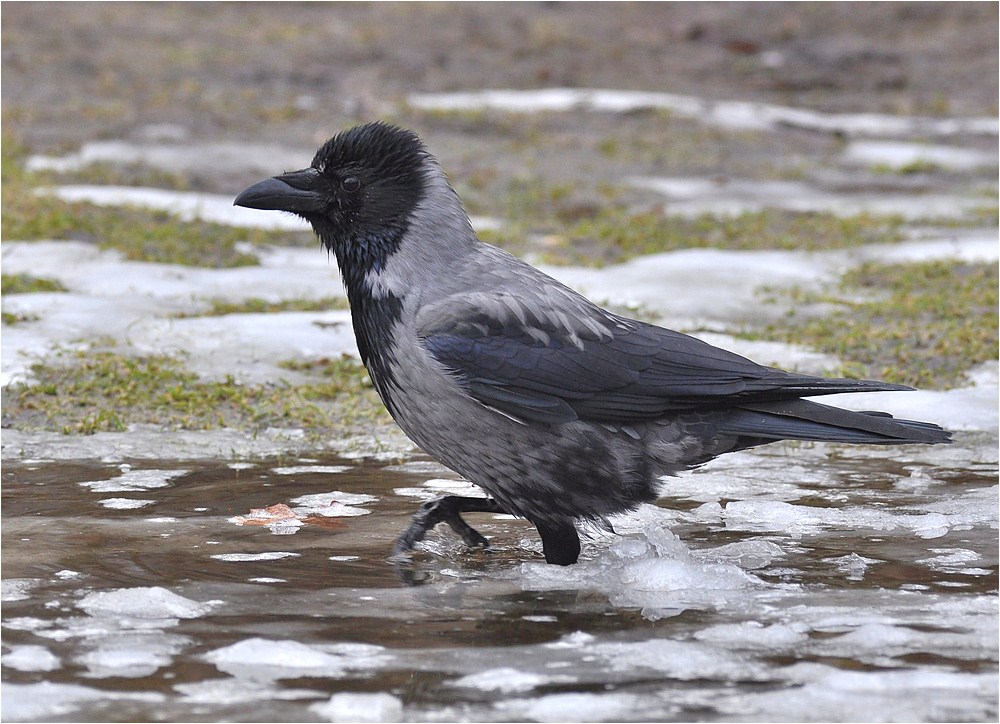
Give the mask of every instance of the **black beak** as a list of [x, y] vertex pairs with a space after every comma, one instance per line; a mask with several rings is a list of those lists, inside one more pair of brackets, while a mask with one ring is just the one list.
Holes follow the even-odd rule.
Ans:
[[298, 213], [320, 213], [326, 208], [326, 201], [318, 189], [320, 179], [318, 170], [311, 168], [284, 174], [260, 181], [247, 188], [235, 198], [234, 205], [250, 208], [269, 210], [280, 210]]

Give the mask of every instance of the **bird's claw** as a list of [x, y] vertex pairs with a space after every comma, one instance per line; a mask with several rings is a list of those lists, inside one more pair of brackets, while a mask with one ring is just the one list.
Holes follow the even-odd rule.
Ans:
[[462, 512], [503, 512], [495, 502], [491, 499], [456, 496], [447, 496], [424, 503], [414, 516], [409, 526], [397, 539], [393, 547], [392, 555], [396, 556], [411, 551], [418, 542], [424, 538], [427, 532], [439, 523], [447, 523], [463, 540], [470, 547], [489, 548], [489, 541], [460, 517]]

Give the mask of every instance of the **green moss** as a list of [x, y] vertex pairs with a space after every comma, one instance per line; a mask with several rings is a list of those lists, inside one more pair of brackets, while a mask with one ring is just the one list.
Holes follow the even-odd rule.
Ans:
[[153, 187], [181, 191], [191, 190], [191, 180], [186, 176], [139, 164], [118, 165], [105, 162], [98, 162], [86, 165], [81, 168], [65, 172], [40, 171], [32, 174], [34, 181], [42, 185], [51, 185], [56, 183], [69, 184], [76, 184]]
[[972, 264], [953, 261], [934, 261], [910, 264], [888, 265], [868, 262], [846, 274], [837, 288], [824, 294], [793, 293], [792, 299], [800, 303], [832, 302], [838, 305], [832, 314], [808, 318], [793, 313], [782, 324], [769, 327], [764, 333], [769, 338], [805, 345], [838, 356], [845, 364], [840, 373], [852, 377], [874, 378], [921, 387], [946, 388], [964, 384], [966, 372], [975, 365], [998, 357], [998, 333], [996, 312], [998, 303], [997, 267], [991, 264]]
[[57, 280], [35, 277], [25, 274], [18, 274], [14, 275], [2, 274], [0, 278], [0, 292], [4, 295], [43, 292], [62, 292], [67, 290]]
[[599, 140], [597, 147], [599, 153], [605, 157], [612, 158], [618, 155], [621, 151], [621, 140], [616, 137], [607, 137]]
[[568, 232], [571, 238], [595, 237], [610, 244], [625, 257], [678, 249], [707, 247], [729, 249], [812, 249], [841, 248], [879, 242], [900, 240], [901, 219], [864, 215], [841, 217], [825, 213], [802, 213], [768, 209], [723, 217], [707, 214], [689, 218], [649, 213], [636, 216], [624, 216], [619, 212], [603, 213], [596, 218], [579, 224]]
[[129, 260], [213, 267], [228, 267], [258, 264], [256, 257], [238, 250], [241, 244], [266, 245], [282, 244], [301, 245], [313, 242], [310, 233], [281, 233], [252, 229], [241, 229], [198, 220], [185, 222], [166, 212], [133, 207], [102, 207], [86, 203], [69, 203], [36, 191], [53, 176], [29, 173], [22, 168], [26, 150], [15, 140], [5, 135], [2, 144], [2, 177], [0, 187], [3, 214], [0, 220], [0, 234], [4, 240], [69, 239], [93, 242], [102, 248], [119, 250]]
[[37, 318], [33, 316], [19, 315], [3, 311], [5, 312], [0, 312], [0, 320], [5, 325], [12, 326], [27, 321], [31, 321]]
[[993, 228], [1000, 224], [1000, 208], [994, 203], [984, 203], [983, 205], [966, 210], [962, 216], [956, 217], [940, 217], [926, 220], [927, 225], [935, 227], [948, 228]]
[[897, 172], [904, 175], [910, 175], [922, 173], [933, 173], [942, 170], [940, 165], [925, 159], [914, 159], [908, 163], [898, 167]]
[[[63, 292], [67, 290], [56, 280], [36, 277], [26, 274], [18, 274], [14, 275], [2, 274], [0, 278], [0, 295], [48, 292]], [[2, 311], [2, 323], [10, 326], [37, 319], [35, 315], [21, 315]]]
[[848, 217], [816, 212], [804, 213], [770, 209], [731, 216], [701, 215], [693, 218], [667, 215], [656, 212], [633, 214], [623, 207], [613, 206], [576, 220], [559, 233], [550, 233], [560, 226], [558, 221], [546, 222], [541, 230], [550, 234], [538, 236], [538, 227], [531, 232], [515, 229], [513, 234], [494, 233], [486, 236], [490, 242], [504, 246], [519, 254], [536, 253], [546, 262], [592, 266], [618, 263], [642, 255], [688, 248], [712, 248], [746, 250], [769, 249], [799, 249], [816, 250], [852, 247], [866, 244], [896, 242], [902, 238], [903, 219], [865, 214]]
[[154, 424], [170, 429], [206, 430], [227, 427], [243, 429], [251, 433], [270, 427], [303, 428], [315, 438], [343, 433], [366, 419], [374, 423], [388, 424], [388, 419], [360, 363], [346, 357], [325, 362], [314, 369], [316, 381], [297, 386], [284, 383], [261, 385], [242, 384], [230, 376], [220, 381], [201, 380], [176, 358], [162, 355], [132, 357], [109, 351], [63, 353], [61, 363], [38, 363], [31, 368], [33, 383], [8, 386], [4, 391], [4, 412], [7, 423], [16, 428], [57, 430], [69, 434], [90, 434], [101, 431], [124, 431], [132, 424]]
[[250, 313], [276, 313], [290, 311], [318, 311], [341, 310], [350, 309], [346, 297], [326, 297], [318, 299], [299, 298], [276, 301], [271, 301], [260, 298], [250, 298], [235, 302], [222, 299], [211, 299], [209, 308], [203, 312], [194, 314], [180, 314], [176, 316], [181, 318], [197, 316], [217, 316], [229, 314]]

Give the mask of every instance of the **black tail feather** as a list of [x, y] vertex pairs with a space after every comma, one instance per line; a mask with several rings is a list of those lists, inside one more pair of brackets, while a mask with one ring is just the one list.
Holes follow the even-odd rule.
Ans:
[[873, 444], [903, 444], [914, 443], [933, 444], [951, 442], [951, 434], [933, 423], [898, 419], [882, 412], [856, 412], [804, 400], [788, 400], [744, 405], [730, 411], [720, 428], [720, 432], [771, 441], [785, 439]]

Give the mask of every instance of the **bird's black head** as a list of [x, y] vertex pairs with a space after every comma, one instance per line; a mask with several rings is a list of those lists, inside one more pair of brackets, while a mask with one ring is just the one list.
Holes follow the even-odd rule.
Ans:
[[413, 132], [380, 122], [359, 126], [335, 135], [318, 150], [310, 167], [263, 180], [244, 190], [234, 201], [235, 205], [253, 208], [290, 211], [308, 220], [324, 244], [336, 254], [340, 263], [370, 269], [382, 266], [388, 256], [394, 252], [406, 230], [409, 218], [425, 192], [428, 153], [421, 141]]

